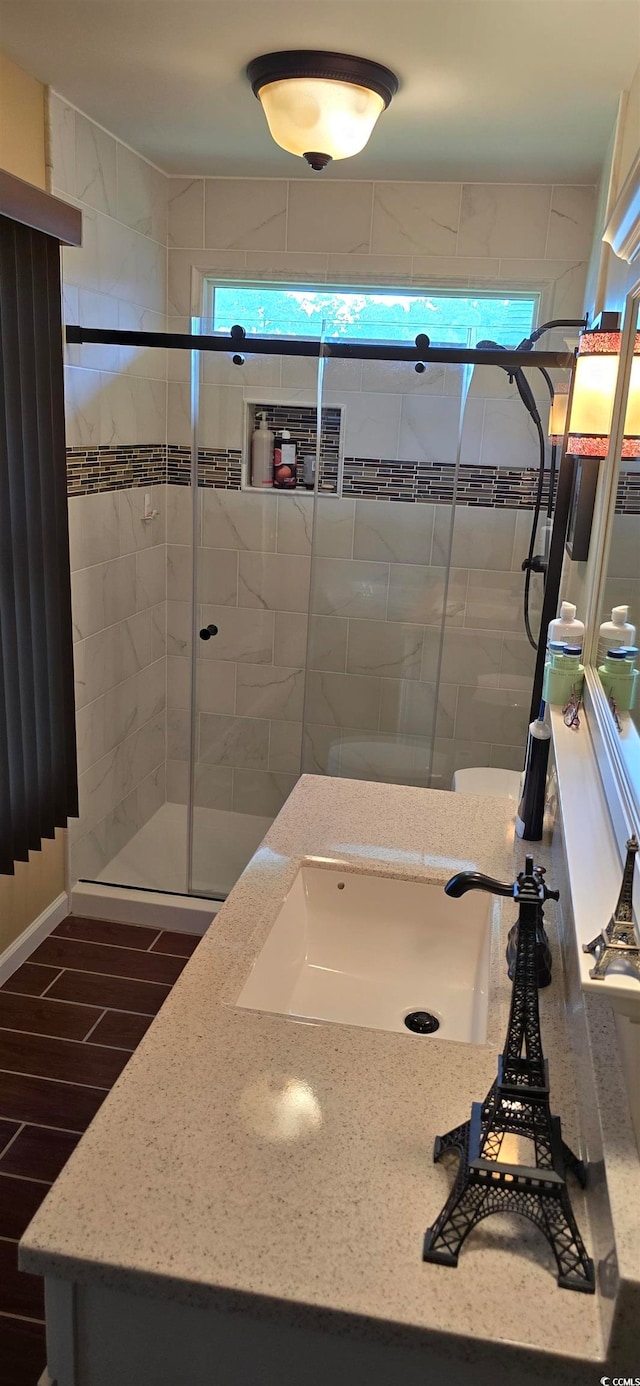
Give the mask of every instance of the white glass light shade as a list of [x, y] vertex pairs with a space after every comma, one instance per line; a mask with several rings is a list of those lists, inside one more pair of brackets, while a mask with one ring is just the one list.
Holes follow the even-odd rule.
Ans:
[[571, 412], [568, 431], [567, 451], [574, 456], [605, 458], [608, 450], [621, 345], [620, 331], [595, 330], [582, 333], [579, 341], [574, 380]]
[[558, 386], [556, 389], [550, 409], [548, 428], [548, 435], [551, 440], [556, 443], [562, 442], [565, 432], [568, 401], [568, 392], [567, 387]]
[[615, 390], [619, 361], [619, 355], [596, 355], [577, 356], [569, 433], [572, 437], [587, 435], [608, 437], [611, 425]]
[[636, 338], [630, 378], [624, 428], [623, 457], [640, 457], [640, 332]]
[[336, 161], [359, 153], [367, 143], [379, 116], [385, 107], [385, 102], [377, 92], [350, 83], [320, 78], [302, 77], [274, 81], [262, 87], [258, 93], [272, 137], [279, 146], [291, 153], [300, 156], [313, 152], [326, 155]]
[[[568, 451], [574, 455], [606, 457], [608, 450], [622, 339], [620, 331], [596, 331], [582, 334], [577, 356], [568, 444]], [[622, 447], [622, 458], [640, 457], [640, 332], [635, 340], [626, 409]]]

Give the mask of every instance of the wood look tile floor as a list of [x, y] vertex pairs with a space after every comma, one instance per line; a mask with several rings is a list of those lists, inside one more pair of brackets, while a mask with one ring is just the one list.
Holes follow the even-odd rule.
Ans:
[[17, 1243], [49, 1189], [163, 1003], [199, 941], [199, 936], [71, 916], [67, 917], [0, 989], [0, 1386], [35, 1386], [46, 1365], [43, 1281], [18, 1271]]

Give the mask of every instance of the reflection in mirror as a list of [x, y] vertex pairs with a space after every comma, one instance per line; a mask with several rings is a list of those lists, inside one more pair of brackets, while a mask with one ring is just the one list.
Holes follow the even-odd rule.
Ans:
[[[640, 300], [635, 300], [632, 311], [635, 346], [625, 416], [624, 433], [618, 466], [618, 479], [608, 564], [603, 586], [596, 660], [600, 679], [610, 706], [614, 722], [634, 761], [640, 745], [640, 714], [638, 660], [638, 642], [640, 627], [640, 422], [637, 416], [640, 412], [640, 335], [637, 331]], [[640, 793], [640, 782], [634, 788]]]

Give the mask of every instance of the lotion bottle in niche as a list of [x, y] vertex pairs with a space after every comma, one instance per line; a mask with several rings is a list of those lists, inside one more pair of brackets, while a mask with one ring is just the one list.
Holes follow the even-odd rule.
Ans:
[[260, 412], [260, 425], [255, 430], [252, 436], [251, 453], [251, 485], [257, 487], [273, 487], [274, 433], [268, 428], [266, 412]]

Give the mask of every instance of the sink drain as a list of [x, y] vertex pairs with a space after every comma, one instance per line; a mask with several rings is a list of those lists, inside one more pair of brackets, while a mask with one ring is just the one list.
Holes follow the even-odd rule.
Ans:
[[404, 1022], [407, 1028], [414, 1033], [421, 1034], [429, 1034], [433, 1033], [439, 1029], [440, 1022], [436, 1016], [426, 1011], [421, 1010], [409, 1013], [405, 1018]]

